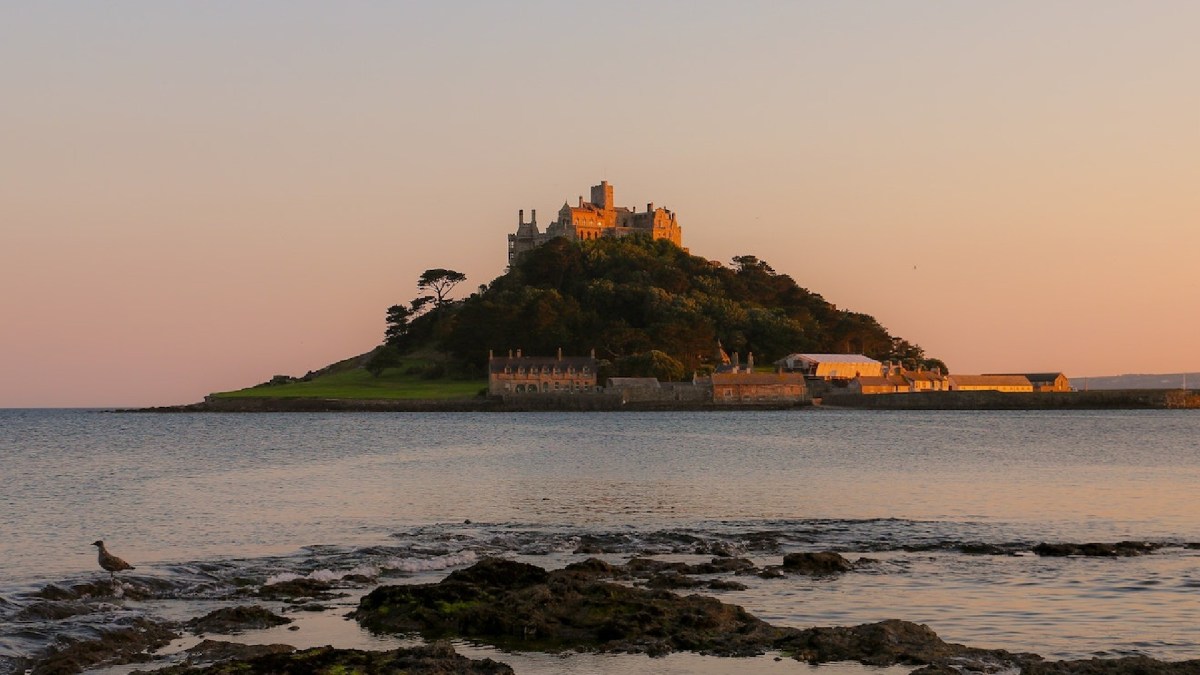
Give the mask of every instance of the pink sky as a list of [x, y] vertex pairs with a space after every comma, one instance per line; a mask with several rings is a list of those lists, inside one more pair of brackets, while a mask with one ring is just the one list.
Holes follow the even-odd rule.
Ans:
[[1061, 370], [1072, 376], [1200, 370], [1200, 265], [1200, 5], [1192, 2], [1078, 2], [934, 3], [469, 2], [387, 3], [229, 2], [3, 3], [0, 14], [0, 407], [173, 404], [307, 370], [368, 350], [381, 340], [385, 307], [415, 296], [415, 278], [428, 267], [465, 271], [470, 288], [500, 275], [518, 209], [538, 209], [541, 222], [603, 178], [614, 184], [618, 205], [664, 205], [678, 213], [686, 247], [712, 260], [753, 253], [842, 308], [865, 312], [961, 372]]

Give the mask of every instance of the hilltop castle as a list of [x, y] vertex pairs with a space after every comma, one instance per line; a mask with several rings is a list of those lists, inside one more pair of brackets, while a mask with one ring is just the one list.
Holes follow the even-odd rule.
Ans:
[[648, 202], [645, 213], [638, 213], [635, 208], [615, 207], [612, 186], [605, 180], [598, 185], [591, 187], [591, 201], [586, 203], [580, 195], [578, 205], [574, 207], [565, 202], [558, 213], [558, 219], [548, 225], [544, 233], [539, 231], [536, 221], [536, 210], [532, 210], [530, 223], [524, 222], [524, 210], [519, 211], [519, 224], [516, 233], [508, 235], [508, 261], [511, 266], [517, 256], [557, 237], [563, 237], [574, 241], [595, 239], [605, 236], [624, 236], [637, 233], [649, 234], [653, 239], [666, 239], [681, 247], [681, 230], [674, 212]]

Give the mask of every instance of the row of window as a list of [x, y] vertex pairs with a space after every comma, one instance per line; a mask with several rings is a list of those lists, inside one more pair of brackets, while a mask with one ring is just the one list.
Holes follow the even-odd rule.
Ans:
[[[559, 375], [565, 373], [568, 375], [573, 375], [577, 372], [574, 367], [567, 367], [565, 371], [557, 366], [549, 366], [533, 367], [527, 368], [523, 366], [518, 366], [515, 370], [516, 375], [534, 375], [538, 374], [553, 375]], [[586, 375], [590, 374], [590, 367], [584, 365], [580, 370], [581, 374]], [[514, 369], [510, 366], [505, 366], [504, 371], [505, 374], [514, 374]]]

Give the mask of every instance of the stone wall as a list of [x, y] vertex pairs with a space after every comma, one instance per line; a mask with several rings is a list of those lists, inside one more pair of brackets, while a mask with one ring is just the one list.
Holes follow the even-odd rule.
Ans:
[[873, 409], [902, 410], [1007, 410], [1070, 409], [1135, 409], [1200, 408], [1200, 394], [1178, 390], [1111, 390], [1060, 392], [1009, 393], [992, 391], [954, 391], [868, 395], [854, 394], [828, 394], [821, 399], [821, 405]]

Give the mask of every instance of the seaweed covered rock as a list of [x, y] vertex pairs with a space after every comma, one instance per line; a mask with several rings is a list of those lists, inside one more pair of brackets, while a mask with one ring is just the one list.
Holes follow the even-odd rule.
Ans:
[[489, 659], [473, 660], [458, 654], [449, 644], [440, 643], [429, 645], [385, 651], [367, 651], [326, 647], [283, 653], [272, 653], [200, 667], [188, 665], [174, 666], [152, 672], [158, 675], [242, 675], [248, 673], [270, 673], [274, 675], [332, 675], [340, 673], [420, 673], [430, 675], [510, 675], [514, 672], [508, 665]]
[[246, 630], [268, 628], [293, 622], [291, 619], [280, 616], [261, 606], [239, 606], [220, 608], [204, 616], [189, 621], [187, 625], [195, 633], [211, 633], [228, 634], [240, 632]]
[[743, 608], [698, 595], [684, 596], [601, 581], [569, 570], [547, 572], [535, 566], [498, 559], [485, 559], [472, 567], [452, 574], [438, 584], [387, 586], [376, 589], [363, 598], [353, 616], [368, 629], [385, 632], [416, 633], [431, 637], [460, 636], [508, 647], [540, 651], [587, 650], [664, 654], [681, 649], [721, 655], [759, 655], [786, 632], [747, 614]]

